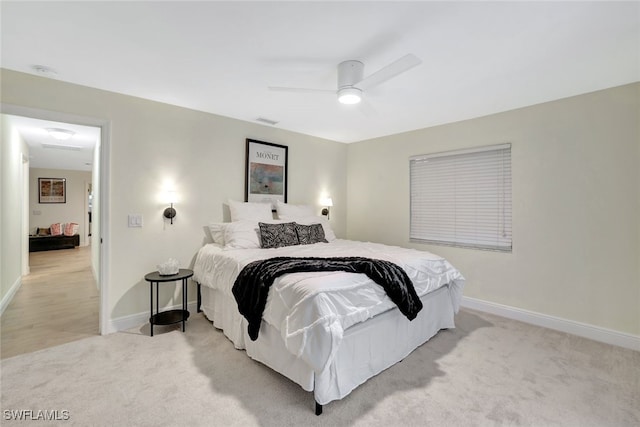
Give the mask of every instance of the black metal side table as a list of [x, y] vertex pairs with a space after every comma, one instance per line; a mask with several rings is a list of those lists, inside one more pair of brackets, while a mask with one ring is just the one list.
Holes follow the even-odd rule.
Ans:
[[[187, 280], [195, 274], [189, 269], [179, 269], [178, 273], [171, 275], [162, 275], [157, 271], [148, 274], [144, 277], [146, 281], [150, 282], [150, 309], [151, 313], [150, 318], [150, 336], [153, 336], [153, 329], [154, 325], [167, 325], [182, 322], [182, 331], [185, 332], [185, 323], [190, 314], [187, 308]], [[181, 310], [177, 309], [160, 312], [158, 298], [158, 287], [159, 283], [174, 282], [182, 279], [182, 298], [183, 306]], [[156, 304], [156, 315], [153, 311], [153, 285], [155, 282]]]

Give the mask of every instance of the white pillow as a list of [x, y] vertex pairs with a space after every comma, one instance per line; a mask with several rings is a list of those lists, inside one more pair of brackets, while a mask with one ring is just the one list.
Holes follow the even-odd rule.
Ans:
[[[259, 223], [255, 221], [235, 221], [237, 222], [225, 223], [224, 232], [224, 249], [246, 249], [261, 248], [260, 233]], [[267, 221], [258, 221], [261, 222], [271, 224], [280, 224], [286, 222], [272, 219]]]
[[295, 205], [284, 203], [278, 200], [276, 203], [276, 209], [278, 214], [278, 218], [282, 220], [289, 221], [294, 221], [299, 218], [305, 218], [310, 217], [316, 215], [315, 210], [312, 206], [308, 205]]
[[224, 246], [225, 242], [224, 234], [226, 228], [229, 223], [210, 223], [208, 227], [212, 238], [214, 243]]
[[273, 220], [273, 216], [270, 203], [240, 202], [232, 200], [229, 200], [230, 213], [232, 222], [239, 221], [257, 221], [255, 222]]
[[325, 239], [329, 242], [336, 240], [336, 236], [331, 227], [328, 220], [324, 217], [316, 216], [308, 216], [303, 218], [296, 218], [295, 222], [302, 225], [321, 224], [324, 230], [325, 235]]
[[224, 249], [243, 249], [260, 248], [259, 233], [258, 223], [254, 221], [236, 221], [234, 222], [228, 223], [224, 230]]

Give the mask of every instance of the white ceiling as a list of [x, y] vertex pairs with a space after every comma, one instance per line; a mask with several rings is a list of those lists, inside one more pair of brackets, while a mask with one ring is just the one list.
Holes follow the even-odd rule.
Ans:
[[[277, 121], [276, 127], [343, 142], [352, 142], [452, 122], [634, 82], [640, 80], [640, 2], [367, 2], [361, 1], [337, 2], [12, 2], [2, 1], [2, 67], [34, 74], [33, 64], [47, 65], [58, 73], [48, 77], [249, 121], [262, 117]], [[423, 64], [365, 93], [367, 116], [357, 107], [340, 105], [334, 95], [280, 93], [267, 90], [268, 85], [335, 89], [337, 63], [352, 58], [365, 63], [365, 76], [410, 52], [421, 57]]]
[[[29, 168], [36, 168], [63, 169], [70, 170], [92, 171], [93, 151], [100, 137], [100, 128], [92, 127], [9, 115], [8, 117], [12, 127], [18, 131], [29, 147]], [[57, 129], [63, 129], [74, 132], [70, 139], [63, 141], [58, 140], [52, 137], [47, 130], [52, 128]]]

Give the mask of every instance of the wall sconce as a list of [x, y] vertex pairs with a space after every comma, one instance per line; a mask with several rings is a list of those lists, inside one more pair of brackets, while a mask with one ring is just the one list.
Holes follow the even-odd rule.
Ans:
[[333, 205], [332, 200], [331, 198], [326, 198], [321, 201], [321, 204], [326, 207], [324, 207], [321, 212], [322, 215], [326, 215], [328, 220], [330, 219], [330, 209]]
[[168, 219], [170, 219], [170, 223], [173, 224], [173, 219], [176, 215], [177, 214], [175, 209], [173, 208], [173, 204], [177, 201], [176, 198], [176, 192], [174, 191], [168, 191], [167, 194], [167, 202], [171, 203], [170, 204], [170, 207], [166, 208], [163, 213], [163, 216]]

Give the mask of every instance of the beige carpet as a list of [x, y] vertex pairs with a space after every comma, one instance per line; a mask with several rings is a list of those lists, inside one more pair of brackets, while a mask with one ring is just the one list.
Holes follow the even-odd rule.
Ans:
[[[1, 367], [2, 425], [156, 426], [304, 426], [308, 425], [403, 426], [425, 425], [434, 426], [518, 425], [543, 426], [640, 426], [640, 353], [627, 350], [477, 312], [463, 311], [457, 317], [456, 330], [443, 331], [400, 363], [362, 385], [343, 400], [327, 404], [321, 417], [314, 416], [312, 394], [234, 349], [231, 343], [200, 314], [190, 318], [185, 335], [173, 327], [148, 338], [148, 325], [132, 331], [91, 338], [3, 360]], [[70, 418], [66, 421], [10, 421], [10, 411], [31, 410], [34, 418], [42, 411], [57, 411], [58, 418]]]

